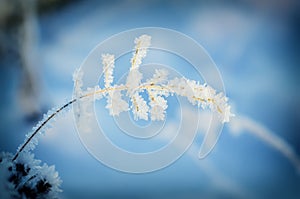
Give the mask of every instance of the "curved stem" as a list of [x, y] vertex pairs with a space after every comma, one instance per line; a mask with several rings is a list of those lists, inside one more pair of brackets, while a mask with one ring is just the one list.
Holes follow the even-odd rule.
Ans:
[[[27, 145], [41, 129], [44, 126], [55, 116], [60, 112], [72, 104], [77, 101], [77, 99], [73, 99], [61, 107], [59, 108], [46, 119], [31, 135], [26, 141], [18, 150], [14, 156], [12, 160], [13, 161], [15, 161], [19, 155], [24, 149]], [[110, 88], [106, 88], [108, 89], [101, 89], [97, 91], [89, 93], [78, 98], [80, 99], [86, 97], [88, 97], [95, 94], [100, 93], [104, 93], [109, 91], [113, 89]]]
[[[27, 145], [41, 129], [44, 126], [55, 116], [60, 112], [72, 104], [77, 101], [77, 99], [73, 99], [61, 107], [59, 108], [46, 119], [31, 135], [26, 141], [18, 150], [14, 156], [12, 160], [13, 161], [15, 161], [19, 155], [24, 149]], [[90, 97], [89, 96], [99, 93], [104, 93], [108, 92], [112, 90], [116, 90], [118, 89], [122, 90], [127, 88], [125, 87], [119, 87], [115, 88], [111, 88], [101, 89], [84, 95], [78, 98]]]
[[[102, 94], [115, 90], [125, 90], [128, 88], [127, 87], [122, 85], [122, 86], [117, 87], [113, 87], [109, 88], [101, 89], [91, 92], [70, 101], [61, 107], [59, 108], [46, 119], [31, 135], [26, 141], [19, 149], [16, 153], [12, 160], [15, 161], [16, 159], [19, 155], [24, 149], [27, 145], [41, 129], [44, 126], [55, 116], [60, 112], [75, 102], [79, 99], [92, 96], [93, 95], [102, 93]], [[147, 89], [145, 90], [151, 89], [164, 91], [173, 92], [171, 88], [170, 88], [166, 85], [157, 85], [150, 83], [152, 84], [143, 84], [138, 87], [137, 90], [142, 89]], [[194, 97], [195, 100], [204, 101], [206, 100], [201, 98], [196, 98]], [[219, 112], [221, 112], [220, 108], [218, 107], [217, 107]], [[208, 99], [208, 101], [210, 100], [212, 99]], [[212, 101], [213, 103], [215, 102], [213, 101]]]
[[74, 99], [70, 101], [58, 109], [53, 113], [38, 127], [27, 140], [19, 149], [13, 158], [12, 161], [15, 161], [19, 154], [23, 151], [26, 146], [33, 138], [46, 123], [50, 120], [56, 115], [64, 109], [70, 105], [77, 101], [77, 99]]

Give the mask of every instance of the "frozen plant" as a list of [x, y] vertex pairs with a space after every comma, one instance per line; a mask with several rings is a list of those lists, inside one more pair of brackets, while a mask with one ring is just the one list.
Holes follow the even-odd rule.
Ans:
[[[74, 98], [70, 101], [58, 109], [49, 111], [33, 130], [28, 134], [23, 144], [21, 144], [14, 156], [6, 153], [1, 155], [0, 163], [1, 169], [6, 171], [2, 177], [1, 186], [8, 190], [10, 195], [16, 198], [41, 198], [54, 197], [56, 193], [60, 191], [59, 186], [61, 182], [53, 167], [49, 167], [46, 165], [40, 166], [40, 161], [34, 159], [30, 151], [33, 150], [38, 141], [38, 136], [48, 128], [50, 123], [60, 113], [68, 108], [72, 104], [79, 101], [99, 100], [106, 97], [107, 103], [106, 107], [109, 111], [109, 115], [117, 116], [122, 112], [131, 110], [135, 120], [148, 120], [149, 118], [154, 121], [164, 120], [168, 105], [166, 100], [168, 96], [176, 95], [186, 97], [189, 102], [204, 109], [208, 108], [213, 111], [218, 113], [220, 121], [223, 123], [228, 122], [233, 115], [230, 111], [230, 107], [227, 103], [228, 99], [222, 92], [218, 92], [210, 86], [194, 80], [190, 80], [184, 77], [169, 79], [167, 70], [163, 69], [156, 69], [152, 77], [143, 82], [143, 75], [139, 69], [143, 59], [147, 54], [147, 50], [151, 43], [151, 37], [147, 35], [142, 35], [134, 40], [135, 45], [131, 61], [131, 66], [125, 84], [114, 84], [114, 79], [115, 57], [111, 54], [101, 54], [104, 78], [104, 84], [103, 89], [98, 85], [93, 88], [83, 89], [83, 71], [79, 69], [75, 71], [73, 76], [74, 82]], [[89, 122], [83, 117], [87, 114], [90, 114], [87, 103], [81, 103], [80, 112], [75, 113], [83, 119], [82, 126]], [[130, 98], [129, 103], [123, 99], [125, 95]], [[142, 93], [147, 93], [148, 99], [143, 98]]]
[[10, 153], [0, 153], [0, 198], [5, 199], [15, 198], [34, 199], [38, 198], [41, 199], [47, 198], [51, 199], [53, 198], [57, 198], [57, 194], [61, 191], [59, 187], [61, 183], [61, 181], [56, 171], [54, 165], [49, 167], [46, 163], [42, 164], [40, 160], [34, 159], [34, 154], [27, 152], [22, 152], [16, 160], [12, 161], [13, 155]]
[[[111, 116], [118, 116], [121, 112], [131, 110], [135, 120], [141, 119], [146, 120], [150, 119], [153, 120], [164, 120], [167, 107], [168, 107], [166, 98], [170, 95], [176, 95], [185, 97], [193, 104], [204, 109], [208, 108], [218, 113], [221, 122], [228, 122], [233, 115], [230, 111], [230, 107], [227, 102], [227, 98], [222, 92], [218, 93], [215, 89], [206, 84], [202, 84], [194, 80], [190, 80], [184, 77], [180, 78], [168, 79], [168, 71], [164, 69], [156, 69], [152, 77], [143, 82], [142, 83], [143, 75], [139, 69], [143, 59], [147, 54], [147, 50], [151, 43], [151, 37], [147, 35], [143, 35], [135, 39], [135, 45], [129, 73], [125, 84], [113, 85], [113, 71], [115, 67], [115, 62], [114, 55], [110, 54], [103, 54], [102, 59], [104, 78], [104, 88], [99, 88], [98, 84], [95, 89], [89, 88], [85, 90], [82, 89], [82, 80], [83, 72], [79, 70], [74, 73], [75, 91], [75, 97], [74, 102], [78, 100], [89, 100], [88, 97], [96, 96], [95, 100], [104, 97], [107, 99], [107, 107]], [[128, 103], [123, 99], [123, 95], [130, 97], [130, 102]], [[147, 100], [142, 97], [142, 93], [146, 92], [149, 95]]]

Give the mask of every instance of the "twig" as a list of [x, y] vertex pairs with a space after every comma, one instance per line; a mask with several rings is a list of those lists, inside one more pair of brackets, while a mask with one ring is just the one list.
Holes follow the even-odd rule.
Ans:
[[23, 151], [26, 146], [39, 131], [44, 125], [56, 115], [64, 109], [70, 105], [77, 101], [77, 99], [74, 99], [70, 101], [63, 106], [58, 109], [53, 113], [38, 127], [27, 140], [19, 149], [13, 158], [12, 161], [15, 161], [19, 154]]

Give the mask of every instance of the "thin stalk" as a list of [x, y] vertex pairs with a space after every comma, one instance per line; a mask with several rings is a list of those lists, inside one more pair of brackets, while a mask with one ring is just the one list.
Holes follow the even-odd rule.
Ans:
[[19, 149], [16, 153], [12, 160], [15, 161], [16, 159], [19, 155], [24, 149], [26, 146], [33, 138], [39, 131], [42, 127], [46, 125], [49, 120], [50, 120], [56, 115], [64, 109], [71, 105], [72, 104], [78, 100], [76, 99], [74, 99], [70, 101], [58, 109], [53, 113], [38, 127], [27, 140]]
[[[54, 117], [60, 112], [72, 104], [77, 101], [77, 99], [73, 99], [61, 107], [59, 108], [46, 119], [31, 135], [26, 141], [19, 149], [14, 156], [12, 160], [13, 161], [15, 161], [19, 155], [24, 149], [27, 145], [41, 129], [41, 128], [47, 124], [49, 120], [50, 120]], [[80, 97], [79, 98], [79, 99], [91, 96], [91, 95], [99, 93], [103, 93], [107, 92], [111, 90], [117, 90], [118, 88], [113, 89], [109, 88], [105, 89], [101, 89], [97, 91], [89, 93]], [[122, 91], [122, 88], [121, 89]]]

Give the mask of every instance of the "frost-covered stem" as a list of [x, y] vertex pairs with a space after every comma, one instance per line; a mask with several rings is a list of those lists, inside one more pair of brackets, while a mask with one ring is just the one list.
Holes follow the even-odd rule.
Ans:
[[[137, 47], [137, 49], [135, 51], [134, 56], [132, 60], [131, 69], [132, 71], [135, 67], [136, 61], [139, 50], [139, 47]], [[139, 45], [138, 44], [138, 46], [139, 46]]]
[[[85, 94], [81, 96], [70, 101], [58, 109], [53, 113], [39, 126], [37, 128], [31, 135], [27, 140], [19, 149], [13, 158], [13, 162], [14, 161], [27, 145], [35, 136], [41, 129], [44, 126], [54, 117], [63, 110], [69, 106], [74, 103], [79, 99], [83, 98], [90, 97], [96, 94], [103, 94], [103, 95], [112, 91], [116, 91], [118, 90], [120, 91], [129, 89], [127, 88], [129, 87], [122, 85], [119, 86], [111, 87], [96, 90]], [[179, 94], [171, 88], [171, 86], [164, 84], [155, 84], [151, 83], [149, 84], [143, 84], [139, 85], [135, 90], [134, 88], [134, 92], [139, 92], [143, 90], [146, 90], [149, 94], [152, 97], [151, 93], [154, 91], [163, 91], [171, 93], [174, 93]], [[196, 101], [203, 102], [210, 102], [216, 105], [216, 103], [214, 99], [209, 99], [211, 98], [205, 99], [193, 96], [192, 98]], [[131, 97], [134, 99], [133, 102], [136, 106], [134, 107], [139, 108], [136, 104], [136, 100], [134, 96]], [[218, 105], [217, 106], [217, 111], [222, 114], [222, 111]], [[153, 102], [154, 100], [154, 96], [152, 100]]]
[[151, 37], [147, 35], [143, 35], [138, 38], [135, 39], [134, 43], [136, 44], [135, 46], [135, 50], [133, 56], [131, 60], [131, 65], [132, 63], [130, 70], [133, 70], [139, 68], [140, 64], [142, 63], [142, 59], [146, 56], [148, 47], [150, 46], [151, 41]]
[[[37, 128], [26, 141], [18, 150], [14, 156], [12, 160], [13, 161], [15, 161], [19, 155], [30, 142], [42, 128], [43, 127], [54, 117], [63, 110], [78, 100], [78, 98], [70, 101], [61, 107], [59, 108], [53, 113], [39, 126]], [[120, 88], [116, 88], [114, 89], [110, 88], [102, 89], [96, 91], [79, 97], [79, 99], [82, 98], [89, 97], [95, 94], [100, 93], [105, 93], [111, 90], [115, 90], [122, 89], [121, 86]]]
[[99, 93], [105, 93], [112, 90], [125, 89], [120, 87], [118, 88], [113, 89], [111, 88], [101, 89], [96, 91], [82, 96], [76, 99], [74, 99], [65, 104], [61, 107], [59, 108], [53, 113], [39, 126], [37, 128], [26, 141], [18, 150], [14, 156], [12, 160], [13, 161], [15, 161], [19, 155], [30, 142], [43, 127], [54, 117], [63, 110], [68, 107], [72, 104], [76, 102], [79, 99], [92, 96], [93, 95]]
[[[136, 120], [141, 119], [148, 120], [149, 112], [151, 115], [151, 120], [164, 120], [167, 107], [168, 107], [167, 102], [165, 98], [171, 95], [175, 94], [179, 96], [186, 97], [190, 103], [199, 107], [205, 108], [207, 107], [214, 111], [218, 112], [222, 123], [229, 122], [230, 117], [234, 116], [230, 111], [230, 107], [227, 103], [227, 98], [223, 93], [219, 93], [211, 87], [205, 84], [201, 84], [198, 82], [184, 78], [175, 78], [168, 81], [167, 71], [160, 69], [155, 70], [153, 77], [142, 83], [143, 75], [138, 69], [142, 62], [142, 59], [146, 57], [148, 47], [150, 46], [151, 41], [151, 37], [147, 35], [143, 35], [134, 40], [135, 48], [131, 62], [131, 67], [125, 85], [112, 85], [113, 81], [113, 74], [115, 59], [113, 54], [102, 54], [102, 63], [105, 77], [104, 78], [104, 87], [100, 89], [98, 85], [93, 89], [88, 87], [87, 90], [82, 90], [83, 82], [82, 83], [83, 71], [78, 70], [74, 72], [73, 78], [75, 85], [74, 94], [75, 98], [67, 103], [45, 118], [29, 136], [25, 143], [21, 145], [13, 158], [13, 162], [18, 156], [33, 139], [36, 135], [50, 120], [67, 107], [80, 99], [95, 96], [95, 99], [99, 99], [104, 96], [107, 98], [107, 107], [110, 111], [110, 115], [114, 116], [119, 114], [124, 111], [132, 110]], [[124, 100], [122, 98], [122, 91], [127, 91], [127, 95], [131, 98], [132, 105], [129, 109], [129, 104]], [[149, 103], [139, 94], [145, 90], [149, 96]]]
[[58, 109], [53, 113], [38, 127], [27, 140], [19, 149], [15, 155], [12, 160], [15, 161], [19, 154], [23, 151], [26, 146], [33, 138], [39, 131], [42, 127], [46, 125], [53, 117], [66, 108], [70, 105], [77, 101], [77, 99], [74, 99], [70, 101]]

